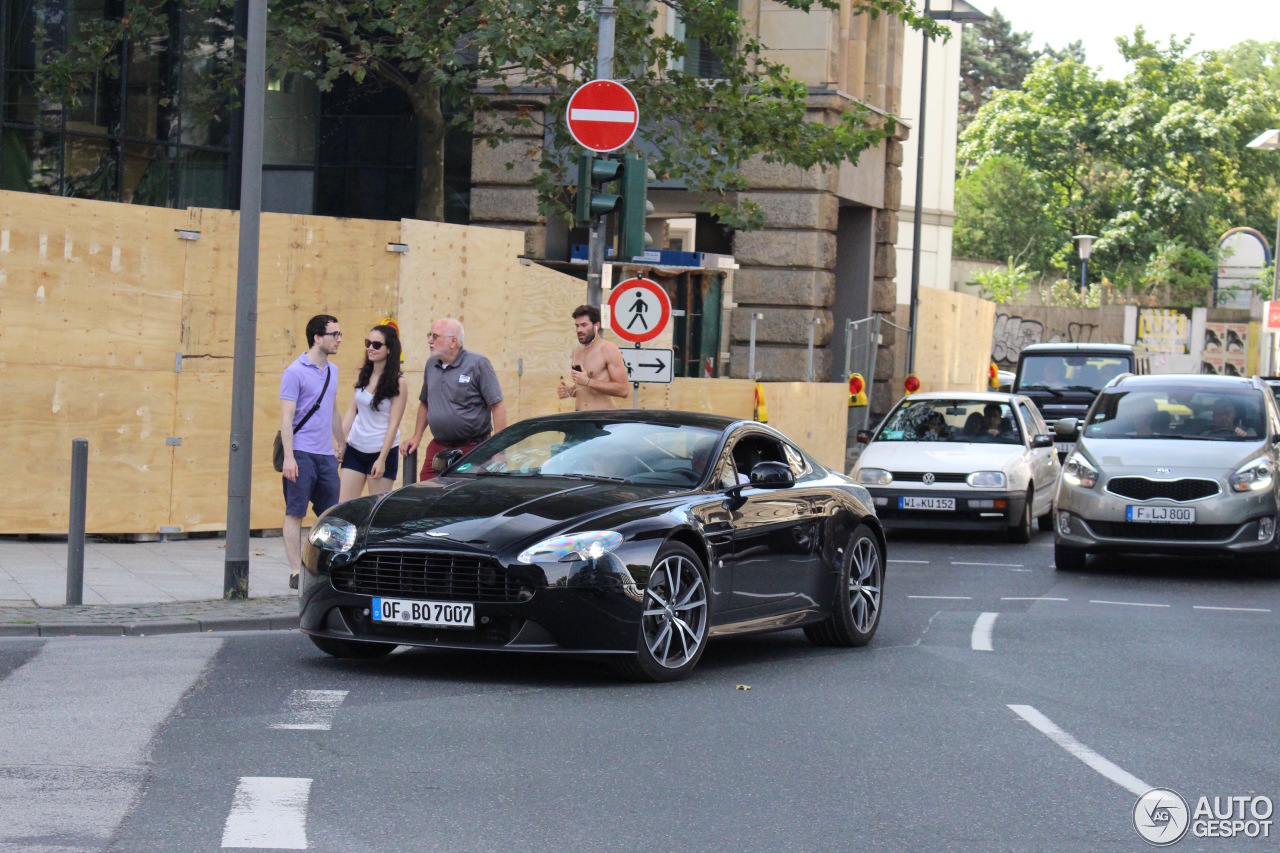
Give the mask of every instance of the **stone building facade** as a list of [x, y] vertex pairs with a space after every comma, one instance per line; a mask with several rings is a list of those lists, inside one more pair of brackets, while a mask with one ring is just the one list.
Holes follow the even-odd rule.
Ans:
[[[764, 209], [769, 219], [762, 230], [734, 233], [731, 246], [740, 268], [734, 275], [730, 337], [723, 347], [730, 355], [729, 375], [747, 376], [750, 317], [757, 314], [755, 367], [761, 379], [775, 381], [806, 379], [810, 325], [816, 318], [814, 379], [843, 382], [845, 322], [880, 313], [892, 320], [896, 299], [895, 274], [905, 125], [897, 123], [894, 136], [838, 167], [802, 169], [753, 160], [741, 166], [750, 184], [744, 196]], [[793, 76], [809, 85], [809, 119], [828, 122], [861, 103], [886, 119], [900, 111], [904, 25], [894, 17], [854, 14], [857, 0], [843, 0], [839, 10], [816, 9], [805, 13], [765, 0], [742, 0], [738, 8], [751, 34], [770, 46], [769, 58], [788, 64]], [[543, 142], [540, 132], [491, 147], [481, 131], [473, 143], [471, 223], [521, 229], [531, 258], [567, 258], [567, 232], [537, 213], [536, 194], [527, 181]], [[686, 193], [657, 190], [650, 193], [658, 217], [695, 212], [699, 204]], [[885, 324], [876, 379], [892, 379], [894, 328]], [[885, 412], [891, 404], [891, 382], [873, 388], [872, 409]], [[508, 108], [534, 110], [541, 108], [536, 95], [514, 98]], [[658, 22], [672, 28], [676, 23], [668, 11]]]

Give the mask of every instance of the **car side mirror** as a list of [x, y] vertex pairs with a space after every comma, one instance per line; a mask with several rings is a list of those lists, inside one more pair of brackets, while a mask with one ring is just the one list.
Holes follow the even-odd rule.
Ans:
[[779, 489], [792, 487], [795, 483], [795, 477], [789, 465], [777, 462], [766, 461], [759, 463], [753, 467], [749, 475], [750, 485], [760, 488]]
[[1063, 418], [1055, 422], [1054, 429], [1054, 436], [1057, 441], [1073, 441], [1078, 438], [1080, 427], [1078, 418]]
[[462, 458], [464, 454], [462, 450], [455, 448], [442, 450], [434, 456], [432, 462], [432, 469], [437, 472], [442, 472]]
[[864, 444], [869, 444], [872, 437], [870, 431], [866, 430], [858, 430], [855, 437], [857, 443]]
[[1054, 439], [1048, 435], [1040, 434], [1033, 437], [1031, 446], [1034, 448], [1050, 448], [1054, 446]]

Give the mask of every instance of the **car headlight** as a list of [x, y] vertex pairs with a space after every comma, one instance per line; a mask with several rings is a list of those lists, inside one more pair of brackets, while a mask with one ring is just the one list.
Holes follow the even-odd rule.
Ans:
[[1274, 468], [1267, 458], [1259, 458], [1242, 466], [1229, 476], [1229, 482], [1233, 491], [1240, 492], [1264, 490], [1272, 485], [1274, 473]]
[[876, 468], [862, 468], [857, 473], [857, 482], [864, 485], [890, 485], [893, 481], [892, 474], [887, 470]]
[[967, 476], [966, 481], [969, 486], [976, 488], [1005, 488], [1007, 484], [1007, 480], [1006, 476], [1003, 472], [993, 471], [978, 471]]
[[526, 549], [518, 555], [517, 562], [524, 564], [531, 564], [537, 562], [555, 562], [573, 559], [581, 560], [596, 559], [618, 548], [623, 543], [623, 536], [615, 531], [590, 531], [548, 538]]
[[312, 527], [308, 537], [309, 543], [321, 549], [340, 553], [350, 551], [354, 545], [357, 537], [357, 527], [350, 522], [337, 518], [322, 518]]
[[1062, 477], [1068, 484], [1085, 488], [1093, 488], [1098, 482], [1098, 472], [1081, 453], [1077, 451], [1071, 453], [1063, 469]]

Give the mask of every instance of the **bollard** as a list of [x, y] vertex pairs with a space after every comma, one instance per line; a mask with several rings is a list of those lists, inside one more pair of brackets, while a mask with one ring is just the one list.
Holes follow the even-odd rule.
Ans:
[[405, 487], [417, 483], [418, 467], [418, 452], [416, 449], [402, 459], [403, 468], [402, 483]]
[[85, 526], [87, 495], [88, 440], [83, 438], [75, 438], [72, 443], [72, 455], [66, 595], [66, 605], [81, 605], [83, 601]]

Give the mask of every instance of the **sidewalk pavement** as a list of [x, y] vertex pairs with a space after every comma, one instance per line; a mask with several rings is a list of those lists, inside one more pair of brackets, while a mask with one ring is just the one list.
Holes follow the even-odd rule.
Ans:
[[136, 635], [223, 630], [296, 629], [298, 622], [297, 592], [289, 589], [283, 541], [278, 535], [250, 538], [249, 600], [227, 601], [222, 598], [226, 537], [192, 534], [190, 538], [172, 541], [140, 542], [122, 541], [117, 537], [89, 536], [85, 543], [83, 605], [65, 607], [68, 547], [65, 537], [0, 537], [0, 636]]

